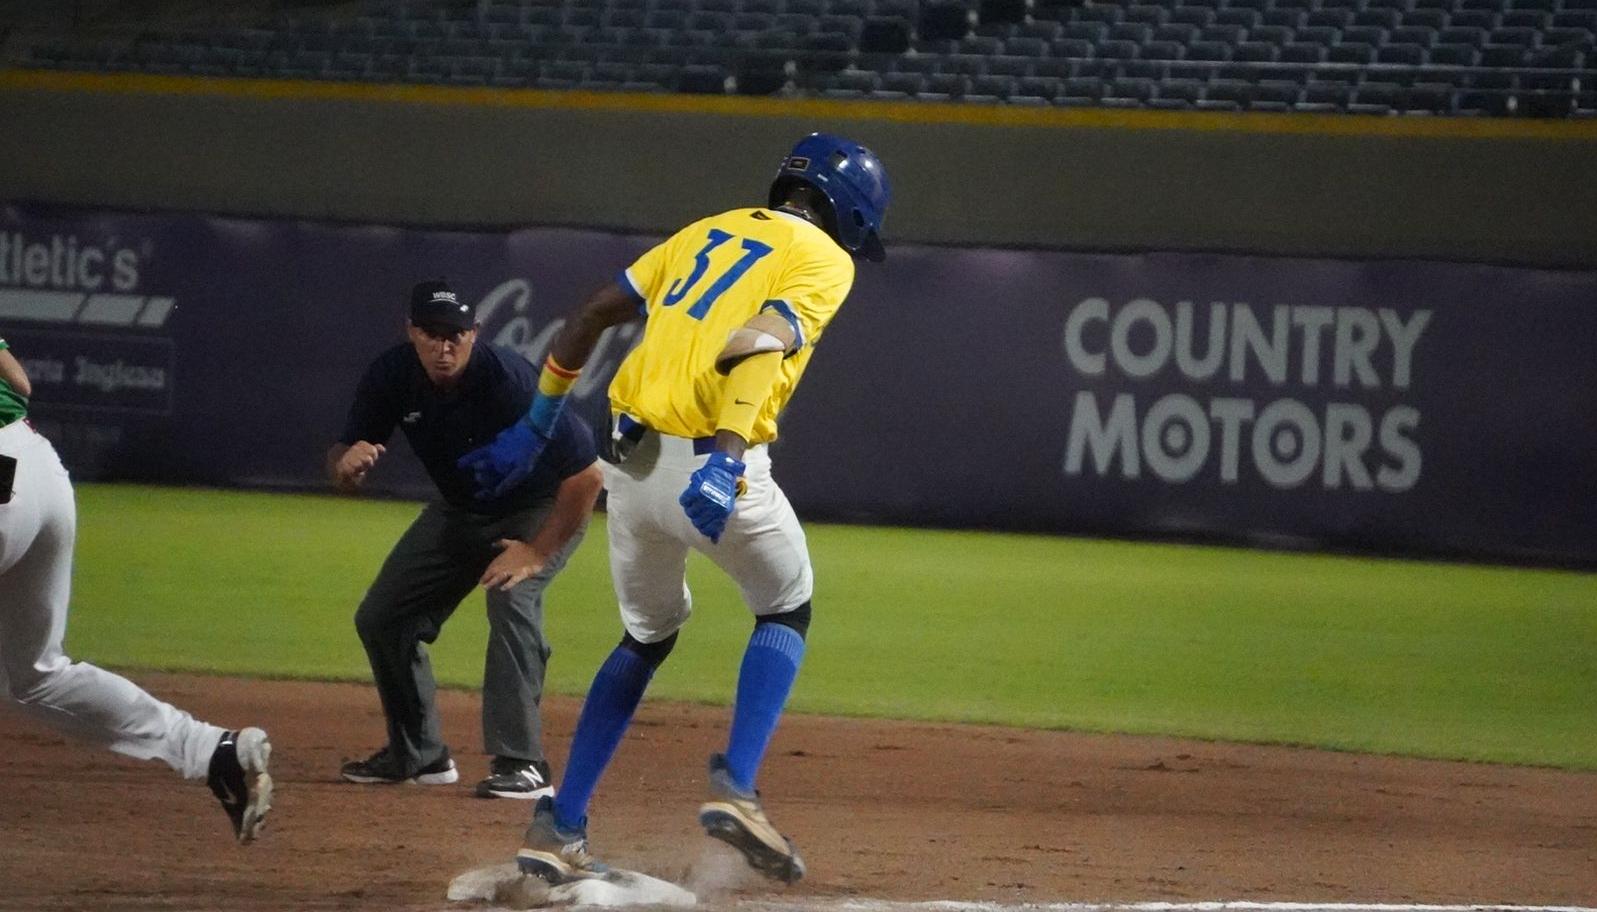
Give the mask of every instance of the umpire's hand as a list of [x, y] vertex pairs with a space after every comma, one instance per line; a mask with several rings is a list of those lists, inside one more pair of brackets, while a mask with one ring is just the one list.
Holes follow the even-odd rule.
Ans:
[[480, 583], [487, 590], [507, 590], [539, 573], [547, 563], [548, 557], [541, 553], [528, 543], [512, 539], [500, 539], [494, 545], [502, 552], [491, 562], [481, 578]]
[[367, 474], [386, 451], [386, 446], [365, 441], [357, 441], [340, 456], [334, 466], [333, 473], [336, 484], [340, 487], [349, 490], [359, 487], [364, 481]]

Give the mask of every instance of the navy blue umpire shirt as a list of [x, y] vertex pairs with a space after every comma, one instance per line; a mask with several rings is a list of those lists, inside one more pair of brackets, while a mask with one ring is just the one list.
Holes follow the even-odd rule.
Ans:
[[532, 365], [514, 350], [478, 341], [456, 386], [446, 391], [433, 386], [410, 343], [399, 344], [377, 356], [360, 381], [340, 442], [347, 446], [362, 440], [385, 445], [396, 425], [402, 428], [409, 444], [449, 505], [474, 512], [501, 516], [551, 498], [564, 480], [594, 464], [598, 455], [592, 429], [568, 408], [562, 411], [552, 438], [526, 481], [502, 497], [484, 501], [476, 500], [473, 474], [455, 465], [461, 456], [487, 443], [527, 413], [538, 385]]

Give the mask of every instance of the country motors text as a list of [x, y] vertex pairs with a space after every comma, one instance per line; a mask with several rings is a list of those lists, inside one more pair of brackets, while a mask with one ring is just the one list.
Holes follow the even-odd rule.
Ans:
[[[1186, 387], [1154, 398], [1129, 391], [1076, 392], [1062, 468], [1067, 475], [1091, 474], [1136, 479], [1147, 473], [1166, 483], [1186, 483], [1204, 477], [1235, 485], [1246, 472], [1281, 490], [1310, 484], [1325, 488], [1406, 492], [1421, 478], [1422, 454], [1415, 437], [1421, 413], [1409, 404], [1392, 403], [1392, 392], [1411, 388], [1415, 351], [1433, 311], [1358, 307], [1176, 302], [1172, 307], [1142, 297], [1118, 306], [1096, 296], [1074, 305], [1065, 322], [1062, 346], [1072, 368], [1083, 377]], [[1292, 393], [1321, 390], [1303, 398], [1323, 402], [1314, 408]], [[1280, 395], [1257, 396], [1269, 387]], [[1379, 399], [1381, 406], [1356, 400]]]

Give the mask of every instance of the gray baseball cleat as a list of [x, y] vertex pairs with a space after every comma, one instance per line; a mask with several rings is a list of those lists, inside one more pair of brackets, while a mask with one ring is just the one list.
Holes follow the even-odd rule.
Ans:
[[209, 762], [207, 784], [228, 815], [237, 841], [245, 845], [257, 838], [264, 827], [271, 804], [273, 784], [267, 769], [271, 748], [265, 732], [258, 728], [249, 727], [236, 731], [228, 731], [221, 736]]
[[532, 820], [525, 833], [523, 846], [517, 853], [517, 864], [522, 873], [539, 877], [553, 885], [586, 879], [605, 878], [610, 868], [589, 854], [585, 829], [586, 817], [577, 829], [563, 829], [556, 824], [552, 797], [538, 798]]
[[802, 878], [807, 870], [792, 841], [777, 831], [764, 814], [757, 791], [744, 791], [733, 782], [724, 754], [717, 753], [710, 757], [710, 788], [712, 799], [700, 807], [699, 819], [709, 836], [731, 845], [742, 853], [750, 866], [768, 878], [790, 884]]

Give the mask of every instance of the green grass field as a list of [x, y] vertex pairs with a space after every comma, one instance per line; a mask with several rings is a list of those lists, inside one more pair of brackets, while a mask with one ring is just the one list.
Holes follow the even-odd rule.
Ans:
[[[1317, 745], [1341, 749], [1597, 769], [1597, 575], [1046, 537], [812, 525], [808, 529], [818, 579], [810, 650], [791, 705], [799, 711]], [[353, 610], [391, 544], [419, 509], [411, 503], [144, 487], [86, 485], [79, 488], [79, 541], [68, 649], [76, 657], [114, 666], [363, 681], [369, 674], [351, 622]], [[650, 691], [657, 698], [727, 702], [750, 625], [734, 587], [697, 556], [689, 567], [697, 614]], [[551, 691], [578, 695], [621, 632], [610, 592], [601, 516], [586, 543], [552, 589], [546, 617], [555, 653], [548, 680]], [[432, 651], [441, 682], [471, 688], [480, 677], [486, 627], [480, 593], [467, 600]]]

